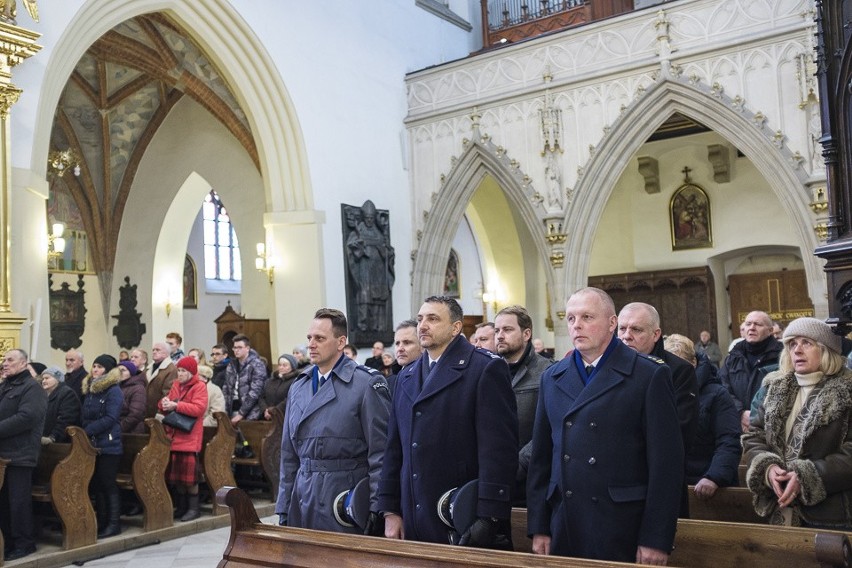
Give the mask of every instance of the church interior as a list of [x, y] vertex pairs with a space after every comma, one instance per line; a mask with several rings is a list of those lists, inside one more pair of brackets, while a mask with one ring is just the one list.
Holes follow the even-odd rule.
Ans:
[[92, 0], [42, 6], [38, 23], [22, 11], [17, 20], [38, 34], [32, 54], [11, 68], [11, 83], [22, 91], [8, 119], [8, 310], [20, 331], [20, 344], [38, 360], [59, 361], [63, 349], [104, 352], [150, 343], [178, 330], [191, 346], [207, 348], [219, 340], [216, 319], [230, 311], [247, 320], [269, 320], [263, 334], [273, 355], [303, 343], [305, 325], [316, 307], [353, 304], [347, 285], [346, 219], [337, 211], [372, 201], [387, 221], [383, 229], [393, 250], [390, 324], [409, 318], [428, 294], [455, 294], [473, 326], [508, 304], [523, 304], [534, 316], [535, 334], [559, 353], [571, 347], [561, 316], [566, 293], [592, 282], [620, 295], [659, 303], [665, 332], [697, 333], [706, 327], [725, 345], [743, 314], [758, 305], [783, 322], [804, 313], [827, 317], [826, 278], [812, 251], [826, 238], [825, 168], [819, 146], [819, 101], [814, 74], [814, 17], [809, 2], [733, 3], [693, 0], [619, 2], [606, 17], [553, 31], [482, 24], [484, 3], [467, 0], [398, 2], [380, 6], [336, 2], [298, 7], [270, 2], [112, 2]]
[[[464, 310], [466, 334], [508, 305], [523, 304], [533, 317], [534, 335], [558, 356], [571, 348], [565, 317], [565, 299], [587, 284], [606, 289], [619, 305], [642, 300], [659, 308], [663, 331], [696, 338], [705, 328], [723, 348], [739, 336], [739, 324], [751, 310], [764, 310], [782, 324], [803, 316], [834, 317], [824, 259], [813, 254], [833, 237], [817, 70], [815, 0], [724, 1], [712, 0], [391, 0], [386, 2], [237, 0], [68, 0], [40, 3], [37, 22], [18, 4], [17, 21], [0, 20], [5, 63], [0, 64], [0, 142], [5, 160], [0, 172], [0, 340], [5, 348], [22, 347], [36, 360], [63, 368], [64, 351], [77, 348], [90, 357], [162, 341], [170, 331], [182, 334], [186, 351], [248, 333], [268, 360], [304, 344], [306, 328], [318, 307], [338, 308], [349, 314], [351, 340], [365, 355], [375, 340], [390, 344], [396, 324], [413, 316], [427, 295], [455, 296]], [[354, 233], [381, 241], [381, 263], [361, 266], [351, 244]], [[384, 286], [380, 312], [362, 298], [364, 289]]]

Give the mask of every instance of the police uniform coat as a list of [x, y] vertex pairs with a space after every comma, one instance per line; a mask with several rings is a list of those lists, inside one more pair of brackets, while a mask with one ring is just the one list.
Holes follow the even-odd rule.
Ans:
[[384, 376], [343, 356], [330, 373], [328, 380], [312, 394], [312, 365], [303, 370], [291, 387], [288, 395], [282, 440], [280, 479], [276, 513], [285, 515], [288, 526], [343, 532], [362, 533], [364, 529], [343, 527], [335, 520], [332, 510], [334, 499], [342, 492], [352, 489], [358, 481], [369, 475], [371, 490], [371, 510], [376, 512], [376, 493], [385, 446], [388, 418], [390, 411], [390, 396]]
[[437, 501], [443, 494], [472, 480], [479, 479], [477, 516], [509, 519], [511, 508], [511, 493], [518, 465], [518, 428], [516, 404], [505, 360], [483, 349], [476, 348], [458, 335], [447, 347], [421, 392], [421, 379], [428, 375], [429, 356], [426, 350], [417, 361], [401, 370], [397, 381], [379, 492], [380, 511], [402, 514], [405, 539], [447, 544], [448, 529], [437, 516]]
[[672, 466], [683, 463], [684, 456], [669, 366], [647, 359], [613, 337], [612, 350], [585, 387], [572, 354], [546, 371], [541, 381], [527, 489], [528, 534], [551, 535], [551, 554], [587, 558], [634, 562], [638, 545], [670, 552], [673, 546], [683, 480], [683, 467]]

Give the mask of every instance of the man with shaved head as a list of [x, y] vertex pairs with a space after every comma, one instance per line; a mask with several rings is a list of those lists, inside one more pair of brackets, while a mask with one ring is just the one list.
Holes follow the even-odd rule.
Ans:
[[719, 372], [719, 377], [731, 394], [740, 416], [743, 432], [748, 430], [752, 400], [759, 389], [763, 379], [768, 373], [778, 369], [778, 363], [782, 345], [772, 334], [772, 320], [764, 311], [752, 311], [746, 317], [742, 325], [745, 330], [744, 340], [734, 345]]

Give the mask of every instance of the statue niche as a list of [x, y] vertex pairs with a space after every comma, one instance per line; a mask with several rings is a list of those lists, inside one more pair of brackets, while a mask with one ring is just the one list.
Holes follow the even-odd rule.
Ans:
[[347, 266], [346, 277], [347, 316], [349, 325], [349, 342], [358, 345], [368, 345], [376, 341], [391, 342], [393, 336], [392, 309], [392, 289], [395, 277], [394, 266], [394, 250], [390, 243], [389, 228], [389, 215], [387, 210], [377, 210], [372, 201], [368, 200], [361, 207], [341, 204], [341, 216], [343, 220], [343, 241]]
[[131, 349], [138, 346], [141, 342], [142, 337], [146, 331], [146, 325], [141, 322], [141, 313], [136, 312], [137, 300], [137, 285], [131, 285], [129, 276], [124, 277], [125, 285], [119, 288], [120, 297], [119, 302], [120, 313], [117, 315], [110, 316], [118, 320], [112, 331], [117, 340], [119, 346], [125, 349]]

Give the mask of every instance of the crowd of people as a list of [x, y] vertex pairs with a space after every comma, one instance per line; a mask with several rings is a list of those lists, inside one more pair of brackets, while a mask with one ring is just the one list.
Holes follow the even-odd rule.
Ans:
[[[224, 343], [213, 346], [209, 362], [203, 349], [193, 348], [184, 354], [181, 335], [170, 332], [164, 340], [153, 343], [150, 357], [145, 349], [121, 350], [116, 358], [107, 353], [96, 356], [87, 370], [84, 353], [75, 349], [65, 353], [65, 371], [30, 360], [26, 352], [17, 348], [6, 353], [0, 373], [0, 457], [9, 460], [0, 497], [0, 528], [5, 536], [5, 559], [12, 560], [32, 554], [35, 550], [31, 485], [41, 445], [70, 442], [66, 427], [81, 426], [98, 453], [89, 492], [95, 506], [99, 539], [117, 535], [122, 531], [121, 516], [142, 512], [135, 496], [120, 491], [116, 479], [123, 451], [122, 434], [146, 434], [145, 418], [164, 420], [165, 430], [171, 441], [171, 456], [166, 476], [173, 498], [176, 520], [189, 521], [200, 517], [198, 456], [201, 449], [204, 426], [216, 426], [214, 412], [228, 412], [234, 425], [243, 419], [269, 419], [272, 406], [284, 410], [288, 391], [299, 370], [308, 364], [307, 357], [282, 354], [275, 371], [270, 373], [246, 336], [233, 337], [233, 353]], [[166, 417], [174, 412], [194, 420], [189, 431], [170, 426]]]
[[[98, 513], [98, 538], [120, 534], [123, 501], [115, 479], [122, 452], [121, 433], [144, 433], [146, 417], [162, 419], [173, 446], [166, 478], [172, 490], [176, 519], [187, 521], [199, 518], [199, 456], [204, 425], [215, 425], [214, 412], [224, 411], [234, 426], [242, 420], [271, 420], [273, 406], [284, 414], [276, 512], [281, 525], [504, 550], [512, 550], [511, 507], [527, 507], [529, 536], [535, 553], [664, 565], [672, 549], [678, 518], [689, 517], [689, 490], [699, 499], [711, 499], [720, 488], [738, 485], [740, 460], [748, 465], [747, 484], [754, 496], [755, 511], [775, 524], [852, 530], [852, 433], [852, 376], [844, 340], [821, 320], [800, 317], [783, 328], [762, 311], [748, 313], [726, 357], [706, 330], [695, 341], [676, 333], [663, 334], [659, 313], [652, 305], [635, 301], [618, 311], [605, 291], [586, 287], [569, 296], [565, 316], [573, 348], [555, 363], [533, 333], [532, 319], [524, 306], [507, 306], [465, 338], [462, 309], [454, 298], [427, 297], [415, 317], [396, 326], [392, 351], [377, 341], [364, 365], [358, 363], [356, 347], [348, 343], [348, 323], [343, 312], [323, 307], [307, 325], [307, 344], [279, 357], [272, 372], [245, 336], [234, 336], [232, 348], [215, 344], [208, 360], [203, 349], [181, 350], [182, 338], [174, 332], [152, 346], [150, 363], [145, 350], [98, 355], [87, 372], [81, 351], [68, 351], [65, 371], [30, 361], [24, 351], [14, 348], [4, 356], [0, 386], [0, 457], [10, 460], [0, 498], [0, 527], [6, 536], [7, 560], [34, 552], [30, 483], [41, 445], [67, 441], [66, 426], [80, 425], [99, 451], [90, 491]], [[366, 492], [367, 511], [347, 505], [357, 492]]]

